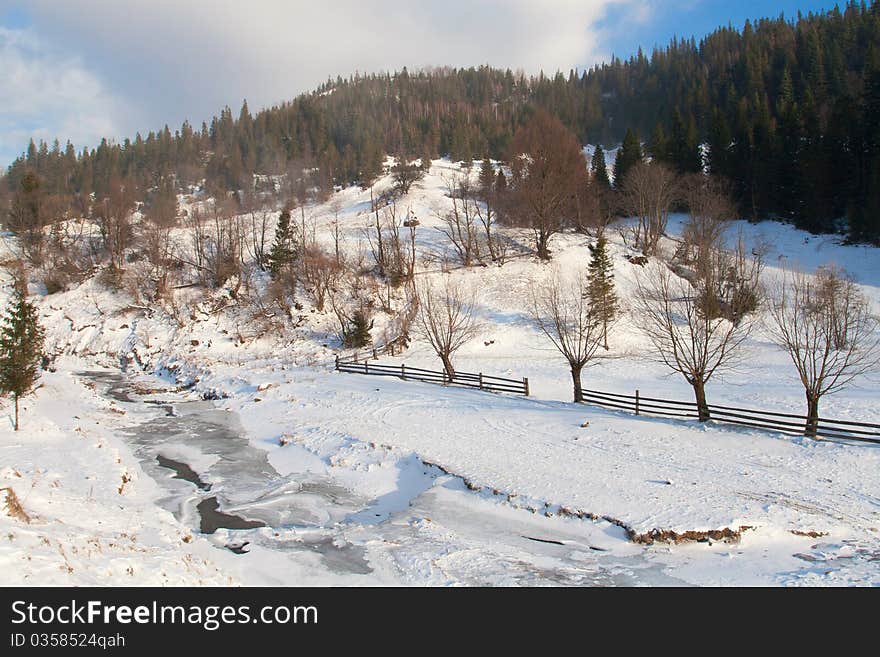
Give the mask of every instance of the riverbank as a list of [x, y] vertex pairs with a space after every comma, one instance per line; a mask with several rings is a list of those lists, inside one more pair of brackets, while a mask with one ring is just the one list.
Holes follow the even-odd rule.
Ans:
[[13, 432], [5, 412], [0, 420], [0, 488], [12, 489], [27, 519], [7, 515], [8, 504], [0, 503], [0, 568], [3, 585], [160, 585], [232, 585], [241, 581], [224, 566], [214, 547], [179, 523], [172, 514], [157, 507], [156, 500], [162, 493], [158, 484], [145, 474], [118, 431], [132, 420], [116, 401], [102, 397], [73, 373], [83, 364], [63, 358], [57, 371], [44, 373], [37, 393], [23, 401], [23, 423], [20, 432]]

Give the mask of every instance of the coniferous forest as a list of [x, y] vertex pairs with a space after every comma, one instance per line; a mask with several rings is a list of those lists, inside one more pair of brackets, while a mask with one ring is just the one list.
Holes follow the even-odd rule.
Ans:
[[540, 107], [559, 119], [583, 142], [611, 146], [635, 137], [654, 160], [664, 160], [681, 173], [705, 170], [728, 180], [741, 214], [750, 219], [780, 218], [812, 232], [843, 232], [850, 240], [880, 243], [880, 0], [848, 4], [822, 14], [761, 19], [738, 28], [721, 27], [701, 40], [677, 40], [648, 54], [641, 52], [627, 60], [613, 59], [589, 70], [533, 76], [485, 67], [462, 69], [443, 68], [331, 79], [313, 92], [253, 114], [245, 102], [237, 113], [227, 107], [209, 122], [164, 129], [116, 142], [105, 140], [95, 148], [78, 150], [73, 144], [32, 143], [8, 169], [1, 187], [10, 225], [23, 204], [39, 204], [48, 221], [92, 212], [121, 185], [135, 199], [157, 204], [164, 195], [203, 183], [209, 192], [243, 192], [268, 179], [253, 174], [277, 175], [311, 170], [315, 188], [330, 191], [334, 185], [367, 184], [380, 172], [384, 153], [412, 159], [447, 155], [457, 160], [507, 157], [512, 135]]

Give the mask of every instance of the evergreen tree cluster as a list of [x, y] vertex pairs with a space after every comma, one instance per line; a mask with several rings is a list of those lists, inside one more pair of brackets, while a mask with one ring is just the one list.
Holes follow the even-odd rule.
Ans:
[[[682, 173], [707, 169], [731, 180], [741, 211], [750, 218], [778, 217], [815, 232], [837, 230], [845, 218], [850, 238], [880, 242], [880, 1], [852, 2], [824, 13], [748, 21], [741, 30], [724, 26], [699, 41], [678, 39], [646, 56], [641, 50], [628, 60], [614, 59], [586, 71], [529, 77], [486, 67], [459, 69], [444, 68], [332, 79], [313, 92], [252, 115], [245, 101], [236, 118], [229, 107], [198, 128], [186, 123], [173, 132], [168, 128], [116, 143], [105, 140], [96, 148], [77, 151], [72, 144], [32, 144], [10, 167], [5, 178], [9, 197], [22, 187], [29, 172], [39, 175], [41, 193], [71, 200], [106, 195], [114, 179], [125, 178], [140, 190], [149, 190], [172, 178], [181, 189], [204, 180], [211, 189], [239, 190], [252, 185], [254, 173], [282, 175], [305, 165], [319, 171], [317, 184], [327, 190], [334, 184], [369, 183], [380, 172], [384, 153], [412, 160], [447, 155], [459, 161], [504, 156], [516, 130], [540, 107], [560, 119], [584, 143], [629, 143], [628, 156], [643, 140], [651, 157], [672, 163]], [[49, 205], [62, 213], [64, 202]]]

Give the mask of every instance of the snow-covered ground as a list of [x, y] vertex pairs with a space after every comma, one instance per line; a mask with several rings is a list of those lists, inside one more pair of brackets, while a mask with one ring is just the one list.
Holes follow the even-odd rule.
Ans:
[[[447, 205], [443, 179], [457, 168], [439, 159], [399, 206], [421, 220], [416, 239], [429, 276], [458, 277], [478, 291], [480, 331], [454, 358], [461, 370], [530, 379], [532, 398], [520, 398], [390, 379], [335, 373], [332, 313], [314, 311], [305, 293], [300, 328], [251, 339], [250, 316], [221, 289], [205, 300], [181, 290], [183, 312], [175, 319], [158, 308], [147, 310], [91, 280], [74, 289], [39, 300], [51, 350], [64, 355], [25, 408], [23, 432], [0, 428], [0, 488], [11, 485], [31, 523], [0, 514], [0, 563], [9, 575], [2, 583], [567, 584], [879, 584], [880, 572], [880, 452], [876, 446], [820, 442], [734, 427], [635, 416], [570, 403], [571, 385], [565, 362], [527, 320], [527, 292], [556, 266], [570, 272], [587, 266], [589, 237], [565, 233], [552, 239], [554, 266], [521, 255], [500, 266], [440, 271], [437, 256], [445, 248], [436, 213]], [[780, 224], [735, 222], [749, 243], [767, 247], [768, 279], [785, 266], [837, 263], [852, 273], [880, 309], [880, 251], [812, 236]], [[708, 385], [710, 402], [801, 413], [803, 393], [786, 356], [758, 330], [748, 344], [749, 356], [740, 369]], [[625, 314], [612, 333], [610, 356], [584, 373], [587, 388], [688, 400], [690, 388], [646, 356], [645, 343]], [[338, 201], [345, 249], [352, 253], [362, 244], [370, 193], [350, 187], [326, 204], [309, 208], [319, 237], [328, 244], [333, 203]], [[822, 413], [831, 417], [878, 422], [877, 377], [823, 402]], [[628, 536], [658, 531], [705, 532], [727, 529], [741, 533], [739, 540], [637, 545]], [[609, 233], [618, 292], [625, 301], [642, 269], [628, 262], [622, 237], [613, 228]], [[250, 529], [221, 528], [202, 535], [212, 498], [227, 515], [266, 524]], [[440, 368], [427, 344], [417, 341], [401, 356], [384, 362]], [[207, 391], [226, 396], [210, 405], [197, 400]], [[375, 339], [392, 319], [378, 314]], [[527, 245], [528, 235], [509, 230], [506, 235]], [[123, 362], [132, 380], [113, 378]], [[673, 217], [669, 233], [675, 236], [684, 218]]]

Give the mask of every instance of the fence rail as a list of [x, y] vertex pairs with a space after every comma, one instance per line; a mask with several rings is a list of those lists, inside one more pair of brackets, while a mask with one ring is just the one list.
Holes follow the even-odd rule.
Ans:
[[401, 379], [464, 387], [490, 392], [529, 395], [529, 383], [527, 377], [520, 380], [487, 375], [480, 373], [455, 372], [452, 378], [443, 370], [439, 371], [407, 366], [403, 363], [399, 366], [371, 363], [368, 357], [361, 361], [358, 353], [342, 358], [336, 357], [335, 368], [339, 372], [379, 376], [388, 376]]
[[[688, 419], [699, 419], [696, 402], [671, 400], [642, 396], [637, 389], [634, 396], [595, 390], [583, 390], [584, 402], [612, 409], [633, 412], [637, 415], [643, 414]], [[793, 435], [806, 435], [807, 416], [709, 404], [710, 419], [725, 423], [775, 431]], [[825, 418], [819, 418], [815, 435], [819, 437], [880, 443], [880, 424], [876, 424]]]

